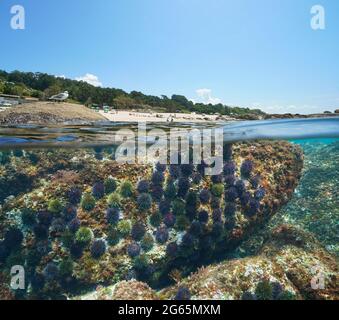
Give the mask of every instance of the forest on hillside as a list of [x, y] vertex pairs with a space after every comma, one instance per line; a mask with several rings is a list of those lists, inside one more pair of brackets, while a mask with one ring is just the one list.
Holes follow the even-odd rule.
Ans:
[[227, 106], [220, 103], [215, 105], [200, 103], [195, 103], [189, 100], [184, 96], [175, 94], [170, 97], [163, 95], [161, 97], [150, 95], [146, 95], [141, 92], [135, 91], [128, 93], [121, 89], [97, 87], [85, 82], [58, 77], [44, 73], [22, 72], [18, 71], [8, 72], [0, 70], [0, 93], [6, 94], [17, 95], [23, 97], [34, 97], [42, 100], [46, 100], [53, 95], [66, 90], [69, 92], [71, 101], [89, 106], [94, 104], [100, 106], [107, 105], [112, 106], [117, 109], [153, 109], [157, 111], [170, 112], [192, 112], [208, 114], [217, 114], [242, 117], [247, 118], [256, 117], [266, 114], [258, 109], [253, 109]]

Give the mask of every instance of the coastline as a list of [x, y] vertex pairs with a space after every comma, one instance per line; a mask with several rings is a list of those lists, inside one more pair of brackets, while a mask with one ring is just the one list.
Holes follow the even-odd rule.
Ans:
[[268, 114], [261, 119], [243, 118], [237, 118], [229, 116], [216, 114], [211, 115], [194, 113], [177, 113], [179, 112], [169, 113], [155, 112], [148, 110], [143, 112], [132, 110], [119, 110], [105, 111], [103, 110], [95, 111], [81, 104], [66, 103], [44, 102], [37, 102], [24, 104], [8, 108], [0, 108], [0, 125], [40, 124], [51, 125], [67, 123], [85, 123], [102, 121], [121, 122], [131, 123], [142, 122], [165, 123], [208, 123], [238, 121], [263, 120], [303, 118], [335, 117], [339, 116], [338, 112], [329, 114], [325, 113], [321, 114], [299, 115], [287, 114]]
[[156, 122], [167, 123], [192, 122], [199, 123], [221, 121], [235, 121], [239, 119], [226, 116], [214, 115], [208, 115], [192, 113], [171, 113], [149, 112], [142, 112], [132, 111], [118, 110], [116, 111], [110, 111], [105, 113], [104, 111], [99, 111], [99, 114], [107, 119], [107, 120], [115, 122]]

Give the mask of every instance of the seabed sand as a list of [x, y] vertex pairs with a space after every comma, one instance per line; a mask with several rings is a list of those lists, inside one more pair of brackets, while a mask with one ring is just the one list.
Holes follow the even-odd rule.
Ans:
[[191, 113], [192, 114], [176, 113], [158, 113], [146, 112], [124, 111], [121, 110], [117, 111], [109, 111], [107, 114], [103, 111], [99, 111], [99, 114], [106, 118], [107, 120], [117, 122], [168, 122], [166, 123], [175, 122], [213, 122], [221, 120], [225, 120], [227, 121], [236, 119], [230, 117], [217, 115], [206, 115]]

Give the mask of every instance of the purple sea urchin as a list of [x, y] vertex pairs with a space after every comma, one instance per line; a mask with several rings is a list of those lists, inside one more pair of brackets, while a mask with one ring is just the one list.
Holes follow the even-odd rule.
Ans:
[[199, 212], [199, 216], [198, 217], [200, 222], [205, 224], [206, 223], [208, 222], [209, 216], [208, 212], [205, 210], [203, 210]]
[[162, 185], [164, 181], [164, 175], [163, 173], [159, 171], [155, 171], [154, 173], [153, 171], [152, 180], [152, 184], [156, 186], [162, 186]]
[[160, 201], [159, 206], [159, 210], [162, 215], [164, 215], [170, 212], [171, 208], [171, 204], [169, 200], [163, 199], [165, 200]]
[[76, 259], [82, 258], [81, 257], [83, 254], [83, 247], [82, 245], [78, 243], [73, 243], [75, 244], [72, 244], [70, 248], [70, 252], [73, 258], [74, 257]]
[[219, 174], [221, 175], [215, 175], [211, 176], [211, 180], [213, 183], [214, 184], [218, 184], [223, 182], [223, 175]]
[[141, 180], [140, 182], [139, 180], [137, 187], [137, 191], [140, 193], [148, 193], [150, 188], [150, 185], [148, 181], [146, 180]]
[[20, 247], [21, 244], [24, 238], [22, 231], [20, 229], [13, 227], [12, 226], [5, 234], [5, 235], [3, 243], [5, 246], [11, 250], [13, 250], [19, 247]]
[[165, 172], [167, 168], [167, 165], [166, 164], [162, 164], [159, 162], [157, 162], [156, 166], [156, 170], [160, 172]]
[[92, 195], [97, 199], [101, 199], [105, 194], [105, 188], [103, 183], [102, 182], [98, 182], [94, 184], [92, 190]]
[[140, 241], [145, 234], [146, 232], [145, 226], [140, 222], [136, 222], [132, 227], [131, 234], [132, 238], [136, 241]]
[[163, 186], [155, 185], [153, 187], [152, 185], [152, 190], [151, 192], [152, 196], [155, 201], [160, 201], [164, 193], [164, 191], [162, 187]]
[[135, 258], [136, 257], [140, 254], [141, 250], [140, 245], [138, 243], [134, 242], [130, 244], [129, 244], [127, 248], [127, 253], [131, 258]]
[[92, 244], [90, 250], [91, 252], [91, 256], [96, 259], [100, 258], [106, 251], [106, 245], [105, 241], [104, 241], [100, 239], [96, 239], [98, 240], [94, 240]]
[[68, 199], [71, 204], [76, 205], [80, 202], [82, 194], [81, 190], [75, 187], [72, 187], [67, 193], [67, 195]]
[[224, 165], [223, 171], [225, 176], [230, 175], [234, 175], [235, 171], [236, 171], [236, 167], [234, 163], [235, 162], [229, 161], [227, 161]]
[[189, 289], [186, 287], [179, 287], [176, 294], [174, 298], [174, 300], [183, 300], [181, 301], [189, 300], [191, 299], [191, 295]]
[[196, 237], [198, 237], [202, 234], [203, 228], [203, 226], [201, 222], [199, 221], [193, 221], [190, 227], [189, 232], [192, 235]]
[[200, 184], [200, 183], [202, 179], [202, 177], [200, 173], [198, 172], [197, 172], [193, 174], [192, 179], [193, 184], [197, 184], [196, 185]]
[[264, 188], [262, 187], [259, 188], [259, 189], [255, 191], [254, 196], [256, 199], [261, 200], [265, 197], [266, 192]]
[[242, 180], [238, 180], [237, 182], [236, 180], [235, 186], [238, 192], [238, 194], [241, 194], [246, 191], [246, 187], [244, 181]]
[[232, 187], [228, 189], [225, 194], [225, 199], [228, 201], [232, 202], [236, 200], [238, 196], [238, 192], [236, 188], [234, 187]]
[[255, 216], [257, 213], [260, 207], [260, 203], [257, 199], [252, 198], [249, 202], [248, 207], [245, 212], [246, 216], [251, 217]]
[[165, 225], [169, 228], [170, 228], [174, 226], [176, 221], [176, 217], [171, 213], [167, 213], [169, 214], [166, 214], [163, 221]]
[[50, 212], [46, 211], [41, 211], [37, 213], [37, 219], [39, 223], [46, 226], [50, 226], [51, 223], [53, 219], [53, 215]]
[[172, 242], [168, 244], [166, 248], [166, 252], [168, 256], [172, 258], [176, 256], [178, 252], [178, 246], [176, 242]]
[[215, 209], [214, 209], [212, 213], [212, 220], [215, 222], [221, 222], [222, 220], [222, 210], [219, 208]]
[[35, 225], [33, 229], [34, 234], [37, 240], [44, 240], [48, 238], [49, 230], [48, 226], [47, 226], [43, 224], [39, 223]]
[[179, 165], [173, 164], [171, 164], [169, 170], [170, 175], [173, 179], [177, 179], [178, 178], [180, 174], [180, 170]]
[[63, 211], [63, 218], [64, 218], [66, 222], [68, 222], [76, 218], [77, 214], [77, 209], [74, 205], [70, 204], [68, 205], [67, 205]]
[[120, 209], [116, 208], [108, 208], [106, 211], [106, 217], [107, 223], [114, 225], [115, 225], [119, 222], [120, 218]]
[[229, 203], [225, 206], [224, 213], [226, 217], [230, 216], [234, 216], [234, 215], [236, 211], [236, 205], [233, 203]]
[[180, 167], [180, 169], [182, 176], [187, 177], [188, 177], [192, 174], [194, 169], [194, 165], [190, 164], [181, 164]]
[[178, 182], [178, 194], [177, 192], [178, 197], [184, 198], [186, 195], [190, 187], [190, 183], [188, 179], [189, 178], [184, 177], [182, 178], [180, 178]]
[[159, 244], [163, 244], [166, 243], [169, 237], [168, 229], [165, 227], [159, 227], [156, 232], [155, 236], [157, 241]]
[[209, 190], [208, 189], [204, 189], [200, 192], [199, 196], [201, 203], [205, 204], [209, 203], [209, 202], [211, 198], [211, 194]]
[[49, 281], [57, 280], [57, 279], [59, 276], [59, 269], [57, 265], [55, 263], [51, 262], [50, 263], [49, 262], [43, 271], [43, 274], [46, 280]]
[[225, 186], [227, 187], [231, 187], [234, 186], [235, 182], [235, 180], [236, 180], [234, 175], [228, 175], [224, 177]]
[[79, 219], [77, 218], [76, 218], [72, 220], [68, 223], [68, 228], [72, 233], [76, 233], [77, 231], [80, 227], [81, 223]]
[[251, 160], [245, 160], [242, 164], [240, 169], [241, 175], [245, 178], [249, 178], [253, 169], [254, 164], [253, 163]]

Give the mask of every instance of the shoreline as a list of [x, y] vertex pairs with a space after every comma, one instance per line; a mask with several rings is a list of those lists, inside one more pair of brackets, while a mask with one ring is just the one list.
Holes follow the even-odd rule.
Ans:
[[214, 115], [209, 115], [190, 113], [171, 113], [149, 112], [129, 111], [121, 110], [105, 112], [100, 109], [99, 114], [107, 119], [107, 120], [115, 122], [152, 122], [169, 123], [192, 122], [199, 123], [221, 121], [236, 121], [240, 119], [238, 119], [226, 116]]
[[67, 123], [76, 123], [105, 121], [131, 123], [141, 122], [164, 123], [195, 123], [200, 124], [205, 123], [226, 122], [262, 120], [310, 118], [329, 117], [338, 117], [339, 113], [333, 113], [329, 114], [325, 113], [321, 114], [299, 115], [287, 114], [269, 114], [261, 119], [254, 119], [238, 118], [230, 116], [215, 114], [212, 115], [192, 113], [180, 113], [176, 112], [172, 113], [153, 112], [150, 110], [145, 111], [125, 110], [117, 110], [107, 111], [101, 110], [95, 111], [83, 105], [68, 103], [40, 102], [34, 102], [11, 107], [0, 107], [0, 125], [40, 124], [47, 125], [53, 125]]

